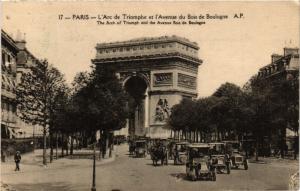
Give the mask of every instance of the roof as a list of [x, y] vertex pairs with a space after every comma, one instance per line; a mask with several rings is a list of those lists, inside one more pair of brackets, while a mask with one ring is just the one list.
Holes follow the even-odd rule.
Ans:
[[138, 141], [134, 141], [137, 142], [146, 142], [146, 140], [136, 140]]
[[239, 143], [239, 141], [231, 140], [226, 140], [228, 141], [223, 141], [223, 143]]
[[222, 145], [226, 143], [223, 142], [214, 142], [210, 143], [207, 144], [211, 145], [216, 145], [221, 144], [219, 145], [223, 144]]
[[14, 48], [18, 51], [19, 50], [17, 46], [16, 47], [16, 43], [15, 40], [2, 29], [1, 30], [1, 38], [3, 38]]
[[191, 143], [193, 144], [189, 144], [188, 147], [195, 148], [210, 148], [209, 144], [205, 143]]
[[110, 48], [124, 46], [128, 46], [144, 44], [152, 44], [166, 42], [178, 42], [194, 48], [198, 50], [199, 48], [196, 42], [192, 42], [186, 38], [181, 37], [174, 35], [170, 36], [153, 37], [149, 37], [135, 38], [130, 40], [119, 42], [119, 41], [107, 43], [98, 43], [96, 47], [96, 49], [101, 48]]
[[200, 65], [202, 62], [198, 55], [199, 46], [194, 42], [192, 42], [185, 38], [176, 36], [172, 36], [152, 37], [140, 38], [119, 42], [102, 43], [98, 43], [96, 46], [97, 53], [96, 54], [96, 58], [91, 61], [96, 64], [103, 63], [131, 62], [134, 61], [136, 62], [148, 60], [167, 59], [182, 59], [197, 65]]

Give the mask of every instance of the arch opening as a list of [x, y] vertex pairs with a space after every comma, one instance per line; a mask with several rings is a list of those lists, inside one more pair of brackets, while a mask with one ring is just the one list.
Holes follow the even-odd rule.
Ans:
[[130, 136], [143, 136], [146, 134], [145, 129], [145, 117], [146, 115], [145, 102], [147, 95], [147, 84], [144, 79], [138, 76], [132, 76], [125, 82], [124, 87], [126, 91], [130, 96], [129, 103], [128, 103], [130, 114], [128, 123], [129, 127], [128, 131]]

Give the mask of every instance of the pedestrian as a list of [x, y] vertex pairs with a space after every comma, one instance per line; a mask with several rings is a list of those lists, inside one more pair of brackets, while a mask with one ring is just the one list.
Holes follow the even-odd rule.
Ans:
[[4, 154], [3, 150], [1, 150], [1, 162], [5, 162], [5, 152]]
[[20, 167], [19, 164], [21, 160], [21, 156], [19, 151], [16, 151], [16, 153], [14, 157], [15, 163], [16, 163], [16, 167], [15, 171], [20, 171]]

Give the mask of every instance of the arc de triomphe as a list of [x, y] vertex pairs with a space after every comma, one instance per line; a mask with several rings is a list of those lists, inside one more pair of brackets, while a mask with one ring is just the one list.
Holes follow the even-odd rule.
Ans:
[[197, 79], [198, 67], [202, 62], [198, 57], [198, 52], [199, 48], [197, 43], [192, 42], [187, 39], [176, 36], [165, 36], [154, 38], [145, 38], [133, 39], [128, 41], [96, 44], [96, 58], [91, 61], [95, 64], [112, 64], [116, 66], [118, 75], [125, 89], [132, 96], [132, 101], [129, 103], [132, 115], [128, 121], [128, 130], [130, 135], [157, 137], [169, 137], [170, 133], [167, 126], [167, 119], [170, 114], [170, 110], [173, 105], [179, 103], [182, 98], [197, 98]]

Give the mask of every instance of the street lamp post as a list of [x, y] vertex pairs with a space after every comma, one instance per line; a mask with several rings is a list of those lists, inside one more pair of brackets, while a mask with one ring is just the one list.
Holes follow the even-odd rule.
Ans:
[[96, 173], [95, 168], [97, 167], [95, 166], [96, 160], [96, 156], [95, 145], [97, 144], [94, 144], [94, 148], [93, 159], [93, 178], [91, 191], [96, 191], [96, 182], [95, 184]]

